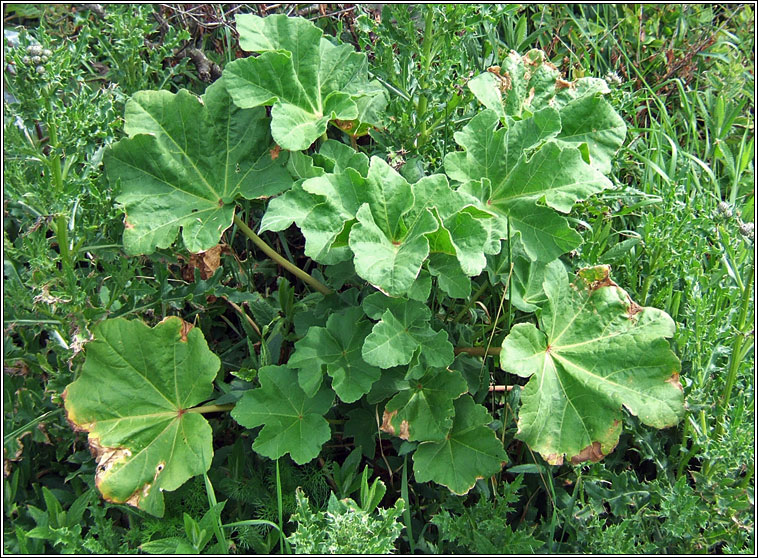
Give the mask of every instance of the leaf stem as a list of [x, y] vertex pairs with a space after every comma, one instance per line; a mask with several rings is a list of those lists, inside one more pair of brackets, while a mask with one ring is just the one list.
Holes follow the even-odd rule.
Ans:
[[186, 409], [185, 410], [186, 413], [198, 413], [202, 414], [214, 412], [219, 412], [232, 410], [235, 406], [235, 403], [229, 403], [231, 404], [219, 405], [208, 405]]
[[453, 324], [459, 322], [462, 317], [466, 314], [469, 309], [478, 299], [483, 293], [486, 289], [489, 284], [487, 280], [485, 280], [475, 293], [471, 299], [453, 320]]
[[271, 248], [270, 246], [257, 235], [235, 214], [234, 217], [234, 222], [245, 235], [270, 258], [276, 262], [294, 275], [308, 284], [318, 291], [325, 295], [333, 294], [333, 291], [301, 269], [290, 262]]
[[496, 356], [501, 353], [501, 347], [454, 347], [454, 354], [459, 354], [464, 353], [468, 354], [472, 356], [481, 356], [483, 357], [489, 355]]
[[276, 461], [276, 489], [277, 503], [278, 521], [279, 531], [280, 553], [285, 554], [284, 546], [283, 525], [283, 510], [282, 491], [279, 462], [279, 458]]

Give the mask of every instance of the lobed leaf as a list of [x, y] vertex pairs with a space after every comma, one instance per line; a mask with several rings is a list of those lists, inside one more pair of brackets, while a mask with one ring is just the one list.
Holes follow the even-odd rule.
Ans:
[[88, 432], [89, 445], [97, 461], [95, 483], [106, 501], [131, 504], [153, 515], [162, 516], [164, 511], [163, 490], [175, 490], [188, 479], [209, 470], [213, 453], [211, 427], [200, 414], [187, 411], [208, 398], [212, 391], [212, 383], [220, 366], [220, 359], [210, 351], [200, 330], [175, 317], [169, 317], [152, 328], [139, 321], [131, 321], [121, 318], [101, 322], [94, 330], [94, 340], [85, 346], [86, 358], [80, 377], [64, 390], [65, 407], [69, 421], [75, 429]]
[[322, 36], [321, 30], [307, 20], [279, 14], [263, 18], [250, 14], [239, 14], [236, 18], [241, 48], [260, 55], [232, 62], [226, 67], [225, 75], [230, 85], [229, 89], [235, 103], [243, 109], [273, 104], [271, 129], [274, 139], [284, 149], [295, 151], [307, 149], [318, 137], [325, 133], [328, 121], [338, 121], [341, 128], [355, 135], [366, 134], [369, 125], [381, 124], [379, 118], [387, 102], [386, 93], [378, 82], [369, 82], [366, 54], [355, 52], [351, 45], [335, 45]]
[[504, 370], [530, 379], [522, 393], [517, 435], [552, 464], [562, 464], [565, 454], [574, 463], [590, 460], [597, 461], [612, 451], [619, 439], [623, 406], [647, 425], [663, 428], [677, 424], [684, 412], [682, 388], [678, 380], [680, 365], [665, 338], [673, 336], [675, 323], [664, 311], [636, 305], [626, 292], [611, 281], [608, 265], [580, 271], [575, 283], [570, 286], [567, 273], [564, 268], [546, 270], [544, 285], [546, 300], [539, 315], [540, 330], [528, 323], [515, 325], [502, 344], [501, 366]]
[[341, 312], [330, 315], [325, 327], [310, 327], [305, 337], [295, 344], [295, 350], [288, 360], [288, 367], [299, 369], [299, 384], [308, 396], [313, 396], [320, 387], [324, 368], [333, 380], [332, 388], [341, 400], [347, 403], [352, 403], [370, 391], [372, 385], [381, 375], [380, 369], [365, 362], [360, 354], [365, 339], [372, 329], [372, 324], [366, 319], [360, 307], [351, 307]]
[[442, 368], [430, 369], [419, 379], [410, 381], [406, 389], [402, 390], [389, 401], [385, 408], [381, 430], [409, 441], [440, 441], [444, 439], [452, 426], [454, 411], [453, 401], [467, 391], [467, 384], [460, 372]]
[[417, 448], [413, 458], [415, 478], [417, 482], [433, 481], [448, 487], [453, 493], [461, 495], [466, 494], [480, 478], [486, 478], [499, 472], [507, 459], [503, 446], [491, 429], [486, 426], [493, 420], [486, 408], [475, 403], [471, 395], [464, 395], [454, 401], [455, 414], [450, 432], [442, 441], [423, 442]]
[[380, 320], [366, 338], [362, 348], [363, 359], [368, 363], [384, 369], [411, 363], [417, 351], [428, 367], [445, 367], [452, 363], [454, 356], [453, 347], [444, 331], [434, 331], [431, 325], [431, 310], [423, 303], [415, 300], [391, 299], [379, 293], [374, 293], [363, 300], [363, 309], [369, 317]]
[[253, 443], [253, 448], [258, 454], [277, 460], [288, 452], [295, 462], [302, 465], [317, 457], [323, 444], [331, 438], [331, 431], [324, 415], [331, 408], [334, 396], [331, 390], [323, 387], [315, 391], [314, 396], [308, 396], [300, 387], [298, 383], [297, 372], [285, 366], [265, 366], [260, 369], [258, 375], [262, 387], [246, 392], [231, 412], [232, 417], [243, 426], [250, 428], [264, 425]]
[[507, 227], [511, 228], [513, 234], [519, 236], [530, 259], [548, 262], [577, 247], [581, 242], [581, 237], [570, 227], [566, 218], [558, 214], [569, 212], [574, 203], [610, 186], [610, 182], [598, 171], [585, 162], [579, 149], [571, 145], [555, 141], [557, 111], [547, 106], [529, 119], [516, 121], [508, 119], [506, 127], [499, 127], [499, 120], [495, 111], [485, 110], [475, 116], [463, 130], [455, 134], [455, 140], [466, 151], [448, 154], [445, 159], [446, 172], [453, 178], [463, 182], [459, 190], [479, 200], [479, 208], [501, 218], [491, 224], [498, 228], [490, 228], [490, 243], [508, 236]]
[[496, 113], [505, 124], [510, 119], [527, 119], [549, 106], [557, 111], [560, 132], [556, 139], [563, 144], [587, 144], [591, 165], [604, 174], [610, 173], [612, 157], [622, 144], [626, 134], [626, 125], [603, 95], [610, 92], [605, 81], [597, 78], [582, 78], [570, 83], [560, 79], [560, 73], [546, 58], [542, 51], [532, 50], [522, 56], [512, 50], [500, 67], [496, 66], [469, 81], [469, 87], [480, 102]]
[[139, 91], [127, 102], [125, 130], [129, 137], [114, 143], [105, 154], [104, 163], [110, 181], [122, 187], [116, 201], [124, 205], [126, 213], [124, 237], [124, 249], [131, 254], [151, 253], [157, 248], [167, 248], [173, 243], [181, 227], [184, 245], [191, 252], [205, 251], [218, 244], [222, 234], [232, 223], [235, 200], [240, 196], [250, 199], [275, 195], [287, 189], [293, 183], [284, 166], [287, 156], [274, 149], [268, 129], [269, 125], [264, 109], [241, 109], [233, 105], [225, 89], [225, 80], [221, 79], [211, 85], [201, 99], [182, 89], [177, 95], [166, 91]]

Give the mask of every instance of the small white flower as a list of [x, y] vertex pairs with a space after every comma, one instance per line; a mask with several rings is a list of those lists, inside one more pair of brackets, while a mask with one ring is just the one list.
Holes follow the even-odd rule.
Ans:
[[39, 64], [43, 61], [42, 60], [41, 56], [36, 55], [31, 58], [32, 65], [33, 64], [37, 65]]
[[45, 66], [40, 65], [36, 67], [36, 73], [41, 75], [45, 73], [46, 71], [44, 67]]
[[29, 45], [26, 50], [29, 55], [35, 56], [39, 56], [41, 55], [43, 50], [41, 46], [39, 45]]
[[608, 84], [613, 84], [617, 86], [620, 86], [623, 82], [622, 78], [615, 72], [610, 72], [606, 75], [605, 79]]
[[22, 63], [26, 65], [32, 64], [31, 63], [31, 58], [28, 56], [24, 56], [22, 59]]

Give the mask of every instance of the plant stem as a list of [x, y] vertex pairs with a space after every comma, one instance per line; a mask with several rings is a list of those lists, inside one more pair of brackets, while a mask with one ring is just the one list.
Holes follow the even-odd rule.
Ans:
[[453, 324], [459, 322], [462, 317], [466, 314], [469, 309], [478, 299], [483, 293], [486, 289], [489, 283], [486, 279], [479, 288], [474, 294], [472, 298], [453, 320]]
[[719, 406], [720, 408], [719, 419], [716, 428], [716, 439], [720, 438], [724, 433], [726, 416], [733, 388], [736, 381], [737, 372], [742, 359], [742, 346], [746, 336], [744, 330], [752, 292], [752, 287], [754, 272], [754, 261], [748, 266], [748, 277], [742, 293], [742, 298], [739, 317], [737, 324], [738, 333], [735, 337], [730, 356], [728, 372], [726, 383]]
[[318, 291], [325, 295], [333, 294], [333, 291], [301, 269], [290, 262], [271, 248], [270, 246], [257, 235], [235, 214], [234, 218], [234, 222], [245, 235], [269, 257], [294, 275], [313, 287]]
[[408, 541], [410, 548], [410, 553], [415, 555], [415, 543], [412, 531], [410, 508], [410, 504], [408, 494], [407, 462], [407, 454], [403, 456], [403, 466], [401, 490], [401, 497], [405, 502], [405, 508], [403, 513]]
[[276, 487], [277, 505], [278, 519], [279, 531], [280, 551], [281, 555], [285, 553], [284, 545], [283, 524], [283, 513], [282, 492], [279, 462], [279, 458], [276, 461]]
[[[49, 137], [49, 145], [52, 151], [47, 160], [48, 166], [51, 172], [53, 185], [58, 195], [62, 195], [64, 190], [63, 179], [60, 154], [58, 152], [58, 142], [56, 125], [53, 119], [53, 114], [52, 105], [48, 94], [45, 97], [45, 105], [47, 113], [47, 129]], [[63, 267], [68, 279], [72, 286], [74, 281], [73, 272], [73, 264], [69, 248], [69, 244], [66, 218], [64, 214], [59, 214], [55, 220], [54, 231], [58, 245]]]
[[427, 130], [426, 115], [428, 100], [425, 91], [427, 84], [427, 77], [429, 73], [431, 64], [431, 52], [433, 28], [433, 7], [427, 4], [426, 9], [424, 37], [422, 47], [423, 49], [422, 53], [423, 65], [419, 84], [421, 91], [416, 108], [417, 110], [417, 119], [419, 126], [419, 133], [417, 137], [416, 147], [419, 148], [425, 143], [428, 135]]
[[454, 354], [459, 354], [464, 353], [468, 354], [472, 356], [481, 356], [483, 357], [489, 355], [496, 356], [501, 353], [501, 347], [454, 347]]
[[185, 412], [188, 413], [198, 413], [202, 414], [206, 413], [227, 411], [231, 410], [235, 407], [235, 403], [229, 403], [231, 404], [219, 405], [208, 405], [186, 409]]

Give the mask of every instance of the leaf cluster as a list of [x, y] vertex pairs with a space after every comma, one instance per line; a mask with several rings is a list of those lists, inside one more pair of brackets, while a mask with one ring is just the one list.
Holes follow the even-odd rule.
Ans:
[[[528, 323], [515, 326], [502, 345], [501, 365], [506, 371], [533, 379], [524, 390], [518, 435], [553, 463], [562, 463], [564, 453], [574, 460], [600, 459], [614, 448], [620, 429], [619, 406], [624, 405], [654, 427], [668, 426], [679, 419], [682, 402], [676, 376], [677, 361], [662, 338], [672, 334], [666, 314], [637, 306], [610, 278], [607, 268], [598, 267], [579, 272], [584, 284], [569, 288], [565, 269], [548, 265], [581, 240], [563, 216], [577, 201], [608, 188], [609, 161], [625, 136], [625, 125], [603, 96], [608, 91], [604, 81], [587, 79], [567, 84], [540, 51], [508, 55], [501, 66], [470, 81], [471, 92], [487, 107], [454, 137], [463, 150], [445, 156], [446, 174], [426, 175], [412, 184], [379, 157], [368, 157], [343, 144], [322, 138], [317, 153], [300, 152], [324, 134], [328, 122], [353, 131], [375, 124], [383, 93], [367, 80], [366, 58], [345, 45], [335, 46], [313, 25], [298, 18], [238, 16], [241, 45], [260, 55], [233, 62], [200, 100], [188, 92], [139, 92], [126, 103], [126, 137], [109, 149], [104, 160], [110, 180], [119, 182], [126, 215], [124, 241], [127, 252], [146, 253], [172, 245], [180, 228], [184, 245], [192, 252], [210, 252], [233, 221], [260, 247], [263, 241], [233, 215], [240, 200], [276, 196], [261, 219], [261, 231], [282, 230], [295, 222], [305, 238], [305, 254], [324, 265], [351, 264], [356, 276], [380, 292], [353, 288], [339, 295], [292, 266], [287, 267], [326, 294], [316, 319], [309, 319], [286, 362], [260, 366], [255, 375], [257, 385], [195, 410], [206, 399], [219, 362], [206, 348], [198, 329], [178, 320], [165, 320], [150, 330], [137, 322], [108, 321], [97, 330], [81, 377], [66, 390], [66, 406], [70, 422], [86, 432], [98, 459], [97, 485], [106, 498], [162, 515], [160, 488], [173, 489], [210, 466], [209, 428], [198, 413], [233, 408], [232, 419], [257, 433], [252, 450], [274, 460], [288, 454], [299, 465], [315, 459], [332, 434], [327, 417], [336, 403], [384, 406], [380, 430], [414, 444], [413, 469], [417, 482], [434, 481], [465, 495], [479, 479], [497, 474], [508, 457], [490, 425], [492, 416], [468, 394], [468, 381], [453, 366], [454, 352], [448, 329], [427, 305], [435, 276], [442, 292], [452, 297], [469, 295], [464, 285], [483, 271], [504, 246], [517, 245], [542, 279], [541, 326], [549, 338]], [[641, 404], [633, 370], [595, 370], [621, 356], [625, 348], [649, 356], [650, 384], [659, 406]], [[156, 400], [115, 412], [124, 391], [100, 393], [93, 384], [118, 372], [130, 389], [152, 386]], [[565, 385], [591, 385], [608, 403], [600, 410], [582, 404], [589, 394]], [[293, 304], [284, 290], [279, 291], [282, 309]], [[564, 417], [544, 427], [544, 416]], [[198, 441], [194, 452], [185, 443], [189, 438]], [[545, 441], [534, 437], [531, 430], [545, 433]], [[270, 118], [260, 105], [272, 105]]]

